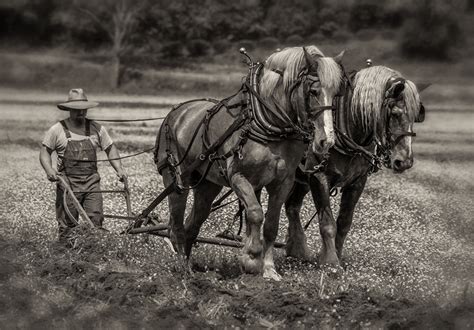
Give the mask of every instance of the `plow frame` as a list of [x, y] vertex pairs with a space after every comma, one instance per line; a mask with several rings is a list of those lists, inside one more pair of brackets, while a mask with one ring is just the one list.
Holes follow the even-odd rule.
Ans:
[[[151, 211], [146, 214], [146, 217], [143, 217], [143, 213], [137, 216], [133, 216], [131, 205], [130, 191], [127, 178], [123, 182], [124, 188], [120, 190], [75, 191], [74, 191], [63, 177], [59, 176], [59, 181], [71, 199], [80, 216], [89, 227], [95, 227], [82, 206], [73, 193], [118, 193], [123, 195], [126, 203], [127, 215], [116, 215], [104, 214], [105, 218], [128, 220], [129, 224], [127, 229], [121, 233], [126, 234], [146, 234], [170, 239], [170, 229], [168, 224], [158, 222], [157, 220], [152, 218], [148, 215]], [[241, 248], [244, 246], [243, 237], [225, 231], [215, 237], [197, 237], [196, 243], [208, 244], [226, 247]], [[227, 197], [231, 195], [232, 190], [229, 190], [217, 200], [214, 203], [211, 210], [213, 212], [230, 204], [236, 201], [236, 199], [223, 203]], [[284, 248], [287, 244], [275, 241], [274, 248]], [[65, 203], [66, 212], [71, 213], [66, 203]], [[134, 225], [141, 222], [141, 225], [133, 227]], [[244, 220], [241, 217], [241, 222]]]

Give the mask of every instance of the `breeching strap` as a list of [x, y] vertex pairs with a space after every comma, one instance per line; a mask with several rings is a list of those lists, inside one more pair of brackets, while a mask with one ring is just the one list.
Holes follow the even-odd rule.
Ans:
[[[245, 123], [246, 119], [244, 116], [241, 116], [227, 129], [221, 137], [217, 140], [206, 150], [192, 163], [181, 173], [181, 176], [185, 176], [190, 174], [200, 166], [204, 162], [208, 160], [210, 161], [209, 156], [215, 152], [216, 152], [219, 147], [237, 130]], [[145, 209], [137, 216], [137, 220], [145, 218], [153, 209], [171, 193], [176, 190], [176, 186], [174, 182], [165, 188], [149, 205], [146, 209]]]

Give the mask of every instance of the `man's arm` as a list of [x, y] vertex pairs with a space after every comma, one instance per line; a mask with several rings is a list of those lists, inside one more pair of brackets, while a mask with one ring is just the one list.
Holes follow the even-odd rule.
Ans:
[[114, 144], [111, 144], [105, 151], [106, 153], [110, 163], [115, 170], [121, 182], [122, 181], [125, 176], [126, 178], [126, 174], [122, 166], [121, 160], [116, 158], [120, 158], [120, 155], [117, 149]]
[[57, 175], [58, 175], [57, 171], [53, 168], [52, 163], [51, 155], [53, 151], [53, 150], [43, 145], [42, 146], [40, 152], [39, 159], [42, 166], [47, 176], [48, 180], [52, 182], [57, 181], [58, 181]]

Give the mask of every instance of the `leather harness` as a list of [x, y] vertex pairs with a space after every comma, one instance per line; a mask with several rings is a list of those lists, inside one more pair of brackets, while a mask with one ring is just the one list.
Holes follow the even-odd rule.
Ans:
[[[342, 92], [339, 96], [335, 98], [335, 123], [336, 141], [334, 149], [340, 153], [346, 155], [360, 155], [372, 165], [368, 173], [373, 173], [377, 171], [384, 165], [388, 166], [390, 158], [391, 149], [395, 146], [406, 136], [416, 136], [416, 132], [402, 131], [391, 132], [389, 127], [390, 111], [396, 100], [389, 95], [389, 88], [396, 84], [404, 83], [403, 78], [398, 78], [388, 82], [382, 106], [383, 119], [385, 128], [383, 132], [385, 135], [384, 140], [379, 136], [376, 130], [377, 123], [374, 123], [374, 131], [360, 144], [354, 141], [350, 135], [348, 125], [350, 113], [348, 110], [351, 106], [353, 91], [353, 82], [356, 72], [352, 72], [349, 77], [345, 77], [343, 84], [341, 86]], [[385, 143], [380, 142], [385, 140]]]

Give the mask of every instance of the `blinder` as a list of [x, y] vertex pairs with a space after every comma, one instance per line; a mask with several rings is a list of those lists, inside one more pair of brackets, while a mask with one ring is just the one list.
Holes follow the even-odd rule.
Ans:
[[396, 78], [391, 78], [387, 84], [388, 85], [385, 94], [385, 98], [398, 98], [403, 91], [405, 87], [405, 79], [404, 79], [400, 77]]
[[425, 118], [425, 108], [422, 102], [420, 102], [420, 108], [418, 113], [416, 117], [415, 118], [415, 122], [422, 123], [420, 122], [424, 122]]
[[336, 109], [335, 105], [324, 105], [309, 107], [309, 97], [312, 96], [316, 97], [315, 93], [311, 91], [313, 84], [321, 82], [316, 73], [314, 73], [307, 68], [306, 68], [300, 72], [299, 77], [293, 84], [290, 89], [290, 97], [296, 88], [303, 84], [303, 90], [305, 102], [306, 110], [307, 114], [312, 117], [317, 117], [323, 112], [327, 110], [334, 110]]
[[416, 136], [416, 133], [408, 131], [404, 131], [400, 130], [394, 132], [390, 131], [389, 124], [390, 118], [392, 114], [392, 109], [396, 104], [397, 100], [401, 98], [401, 93], [405, 87], [405, 80], [402, 78], [397, 78], [390, 81], [391, 85], [385, 93], [386, 97], [385, 105], [388, 107], [387, 118], [386, 138], [387, 138], [389, 146], [388, 150], [394, 147], [399, 144], [402, 139], [407, 136]]

